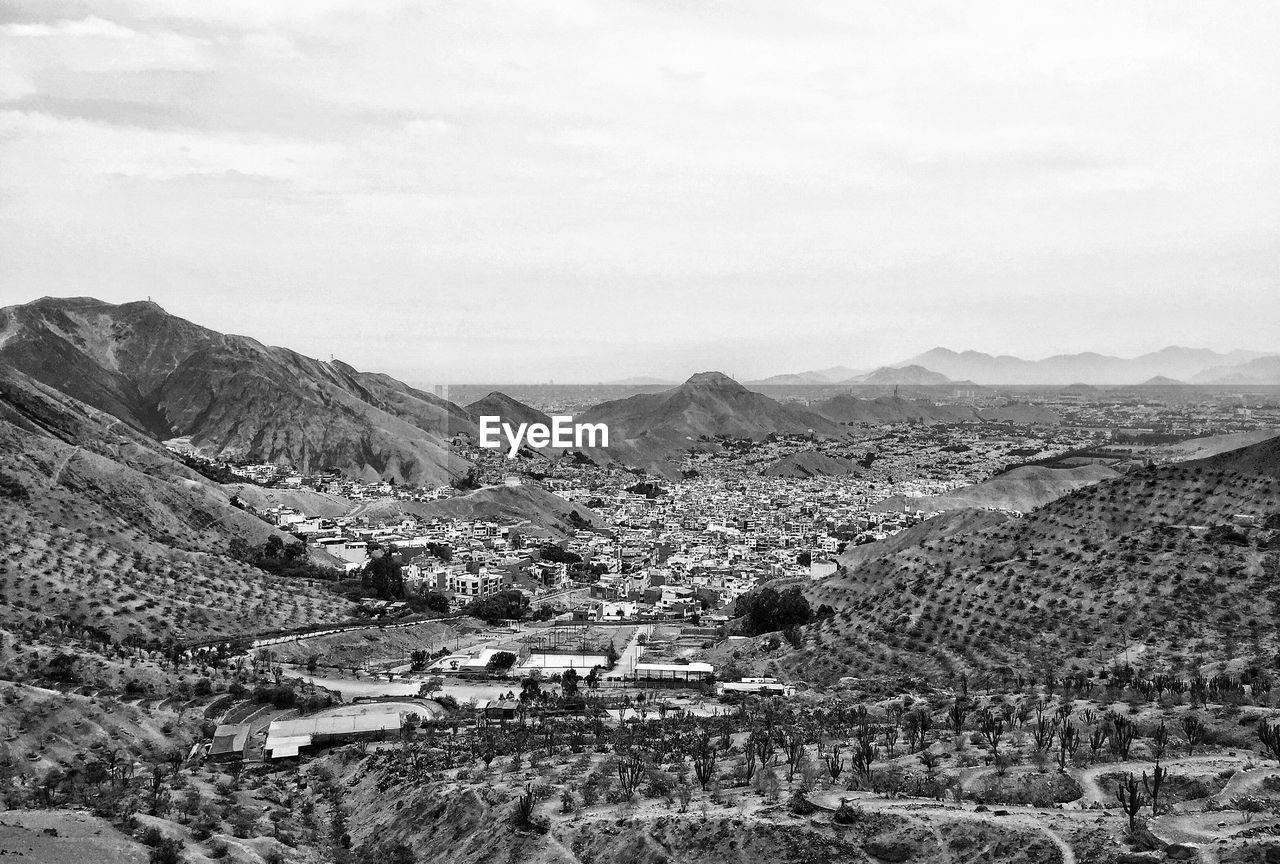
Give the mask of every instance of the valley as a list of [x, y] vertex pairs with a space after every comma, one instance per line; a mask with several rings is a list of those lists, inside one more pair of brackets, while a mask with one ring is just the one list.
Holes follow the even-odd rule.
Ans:
[[[113, 306], [82, 298], [4, 309], [0, 328], [0, 852], [42, 861], [431, 862], [779, 861], [940, 862], [1259, 862], [1280, 861], [1280, 437], [1280, 402], [1266, 386], [1239, 392], [1196, 386], [943, 384], [907, 364], [812, 384], [794, 380], [754, 388], [710, 370], [676, 383], [552, 389], [484, 388], [464, 405], [392, 378], [199, 328], [149, 304]], [[609, 446], [487, 448], [480, 439], [481, 417], [536, 424], [561, 411], [610, 428]]]

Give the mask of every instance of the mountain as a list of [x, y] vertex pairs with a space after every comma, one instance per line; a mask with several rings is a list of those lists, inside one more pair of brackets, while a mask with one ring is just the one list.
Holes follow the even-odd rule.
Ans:
[[1259, 357], [1237, 365], [1210, 367], [1192, 378], [1193, 383], [1228, 385], [1234, 384], [1255, 385], [1280, 385], [1280, 356]]
[[746, 388], [721, 372], [704, 372], [693, 376], [680, 386], [654, 394], [641, 394], [596, 405], [579, 414], [574, 420], [585, 423], [606, 423], [609, 428], [609, 455], [625, 464], [671, 474], [684, 453], [692, 448], [715, 449], [718, 445], [710, 439], [725, 437], [761, 440], [771, 434], [807, 434], [832, 437], [842, 434], [836, 423], [801, 408], [783, 404]]
[[1280, 428], [1273, 427], [1245, 432], [1232, 433], [1191, 439], [1160, 445], [1155, 451], [1160, 455], [1159, 461], [1183, 462], [1206, 458], [1230, 451], [1238, 450], [1280, 435]]
[[852, 378], [840, 383], [851, 384], [882, 385], [909, 385], [922, 386], [943, 385], [952, 383], [950, 378], [919, 365], [908, 365], [900, 367], [881, 367], [869, 373]]
[[[769, 655], [780, 672], [814, 681], [833, 681], [843, 676], [971, 674], [999, 681], [1009, 674], [1081, 671], [1095, 675], [1127, 656], [1138, 656], [1152, 672], [1234, 659], [1247, 665], [1271, 663], [1277, 646], [1274, 623], [1280, 612], [1280, 593], [1275, 589], [1274, 531], [1224, 527], [1244, 516], [1260, 522], [1280, 512], [1280, 438], [1202, 460], [1141, 469], [1076, 490], [1018, 519], [971, 509], [944, 514], [885, 541], [847, 550], [837, 574], [810, 587], [809, 603], [835, 606], [837, 615], [803, 629], [800, 647]], [[734, 646], [747, 663], [766, 664], [764, 645]]]
[[345, 617], [346, 602], [304, 579], [285, 579], [269, 575], [230, 556], [237, 548], [259, 546], [271, 537], [292, 540], [231, 503], [231, 493], [186, 466], [150, 437], [115, 418], [9, 367], [0, 365], [0, 548], [19, 579], [0, 578], [0, 626], [37, 627], [51, 621], [106, 638], [149, 643], [296, 626]]
[[[1203, 469], [1230, 472], [1241, 475], [1280, 479], [1280, 435], [1246, 447], [1220, 453], [1183, 464], [1195, 470]], [[1280, 499], [1270, 502], [1276, 506], [1271, 515], [1280, 513]]]
[[110, 414], [134, 429], [159, 440], [188, 436], [192, 445], [207, 455], [291, 464], [308, 473], [333, 467], [353, 477], [435, 485], [466, 474], [471, 465], [448, 452], [447, 437], [457, 431], [475, 431], [471, 418], [458, 406], [385, 375], [360, 372], [341, 362], [326, 363], [245, 337], [218, 333], [171, 315], [150, 301], [115, 305], [89, 298], [45, 298], [28, 304], [0, 309], [0, 361], [70, 396]]
[[1007, 355], [994, 356], [976, 351], [957, 352], [944, 348], [937, 348], [893, 365], [901, 368], [916, 365], [931, 369], [952, 379], [966, 379], [982, 384], [1003, 385], [1136, 384], [1156, 376], [1190, 380], [1212, 367], [1244, 363], [1263, 356], [1256, 352], [1236, 351], [1225, 354], [1204, 349], [1171, 347], [1132, 358], [1123, 358], [1090, 352], [1052, 356], [1035, 362]]
[[816, 477], [841, 476], [859, 473], [857, 466], [849, 459], [837, 456], [832, 456], [811, 450], [807, 450], [787, 455], [772, 463], [761, 472], [761, 476], [801, 479]]
[[980, 409], [960, 404], [940, 404], [924, 399], [914, 400], [898, 396], [863, 399], [847, 394], [840, 394], [830, 399], [811, 403], [808, 409], [838, 424], [857, 425], [882, 425], [900, 423], [920, 423], [926, 425], [939, 425], [987, 422], [1026, 425], [1060, 425], [1061, 419], [1057, 413], [1043, 406], [1020, 402], [1010, 402], [1002, 406]]
[[965, 509], [993, 509], [1024, 512], [1031, 511], [1080, 488], [1119, 476], [1118, 472], [1105, 466], [1085, 465], [1080, 467], [1055, 469], [1038, 466], [1021, 466], [988, 480], [941, 495], [916, 497], [896, 496], [878, 502], [873, 509], [888, 512], [902, 512], [906, 510], [918, 510], [926, 513]]
[[1156, 375], [1142, 382], [1140, 386], [1185, 386], [1186, 382], [1175, 379], [1162, 375]]
[[768, 385], [815, 385], [832, 384], [844, 382], [863, 374], [865, 370], [858, 370], [842, 366], [835, 366], [825, 369], [775, 375], [766, 378], [748, 382], [749, 384]]
[[518, 401], [498, 391], [494, 391], [477, 401], [465, 406], [465, 410], [477, 424], [482, 416], [498, 416], [501, 421], [514, 427], [520, 424], [541, 424], [550, 426], [552, 422], [550, 416], [539, 410]]

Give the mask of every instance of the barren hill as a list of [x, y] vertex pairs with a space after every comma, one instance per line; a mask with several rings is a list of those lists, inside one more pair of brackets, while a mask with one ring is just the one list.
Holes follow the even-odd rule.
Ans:
[[1224, 452], [1188, 463], [1190, 466], [1236, 472], [1247, 475], [1259, 475], [1280, 479], [1280, 436], [1274, 436], [1255, 444], [1234, 450]]
[[1098, 385], [1117, 384], [1136, 384], [1157, 376], [1208, 383], [1224, 377], [1261, 384], [1255, 377], [1276, 381], [1274, 368], [1253, 367], [1248, 364], [1262, 356], [1258, 352], [1242, 351], [1221, 353], [1210, 350], [1173, 346], [1133, 358], [1124, 358], [1091, 352], [1058, 355], [1034, 361], [1006, 355], [995, 356], [976, 351], [957, 352], [944, 348], [936, 348], [894, 366], [920, 365], [955, 379], [966, 379], [982, 384], [1003, 384], [1066, 385], [1074, 382]]
[[405, 482], [439, 483], [464, 474], [470, 466], [448, 452], [444, 439], [453, 431], [473, 429], [470, 418], [459, 407], [381, 374], [362, 373], [342, 363], [324, 363], [283, 348], [269, 347], [246, 337], [221, 334], [169, 314], [151, 302], [114, 305], [88, 298], [45, 299], [0, 310], [0, 360], [57, 390], [108, 413], [137, 430], [161, 440], [186, 435], [201, 452], [268, 462], [288, 462], [307, 472], [331, 467], [364, 479], [389, 478]]
[[805, 478], [824, 476], [840, 476], [858, 473], [858, 468], [852, 461], [844, 457], [832, 456], [814, 450], [805, 450], [785, 456], [768, 466], [761, 472], [762, 476], [771, 477]]
[[388, 521], [411, 515], [419, 518], [482, 519], [508, 524], [527, 522], [539, 527], [563, 534], [594, 524], [603, 524], [598, 513], [533, 485], [526, 484], [518, 486], [489, 486], [461, 495], [436, 501], [424, 502], [384, 499], [359, 505], [350, 515]]
[[269, 488], [247, 483], [226, 484], [222, 487], [228, 494], [236, 497], [247, 505], [257, 510], [265, 510], [281, 507], [291, 508], [307, 515], [332, 518], [343, 515], [354, 507], [349, 499], [306, 488]]
[[550, 426], [551, 420], [549, 415], [500, 392], [494, 391], [477, 401], [465, 406], [465, 410], [478, 423], [481, 416], [495, 416], [500, 418], [501, 422], [516, 426], [523, 424], [542, 424]]
[[810, 603], [831, 603], [839, 614], [805, 629], [805, 646], [773, 657], [783, 671], [812, 680], [833, 680], [844, 675], [979, 672], [986, 674], [1075, 669], [1098, 671], [1137, 644], [1152, 668], [1182, 668], [1231, 656], [1250, 662], [1268, 662], [1276, 650], [1280, 597], [1274, 530], [1223, 527], [1239, 514], [1261, 520], [1280, 511], [1280, 481], [1275, 477], [1276, 440], [1209, 460], [1144, 469], [1077, 490], [1018, 520], [965, 510], [943, 515], [886, 542], [852, 549], [841, 560], [845, 570], [811, 588]]
[[888, 512], [901, 512], [908, 509], [929, 512], [937, 512], [969, 508], [1011, 510], [1025, 512], [1038, 508], [1074, 490], [1119, 476], [1115, 470], [1104, 466], [1091, 464], [1072, 468], [1055, 469], [1038, 466], [1022, 466], [978, 484], [956, 490], [946, 495], [915, 497], [894, 496], [877, 503], [875, 509]]
[[669, 473], [685, 451], [692, 448], [714, 446], [711, 440], [720, 436], [761, 440], [771, 434], [806, 434], [833, 437], [843, 433], [832, 421], [800, 408], [783, 404], [747, 388], [720, 372], [705, 372], [693, 376], [680, 386], [655, 394], [642, 394], [593, 406], [575, 418], [581, 422], [608, 424], [610, 432], [609, 455], [623, 463]]
[[853, 377], [842, 383], [874, 385], [905, 385], [916, 386], [949, 384], [953, 380], [946, 376], [919, 365], [912, 364], [900, 367], [881, 367], [868, 373]]

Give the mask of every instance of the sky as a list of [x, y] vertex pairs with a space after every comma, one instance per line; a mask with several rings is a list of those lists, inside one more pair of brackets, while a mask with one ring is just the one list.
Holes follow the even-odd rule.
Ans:
[[862, 368], [903, 360], [937, 345], [1036, 358], [1084, 349], [1129, 356], [1171, 345], [1280, 351], [1280, 4], [1268, 2], [793, 2], [694, 0], [414, 0], [217, 0], [0, 0], [0, 306], [51, 295], [153, 300], [191, 321], [420, 383], [602, 381], [645, 374], [678, 379], [708, 368], [747, 378], [838, 365]]

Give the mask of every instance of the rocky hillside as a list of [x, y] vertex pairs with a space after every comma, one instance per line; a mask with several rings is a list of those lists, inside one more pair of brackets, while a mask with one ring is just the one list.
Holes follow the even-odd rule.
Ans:
[[244, 337], [221, 334], [169, 314], [152, 302], [112, 305], [91, 298], [45, 299], [0, 310], [0, 362], [119, 419], [123, 424], [159, 440], [185, 436], [204, 454], [292, 464], [309, 473], [330, 467], [364, 479], [389, 478], [401, 482], [437, 484], [465, 474], [471, 466], [448, 451], [446, 437], [453, 432], [473, 430], [471, 418], [457, 406], [384, 375], [362, 373], [340, 362], [326, 363]]
[[693, 376], [680, 386], [655, 394], [642, 394], [593, 406], [575, 418], [580, 422], [608, 424], [610, 432], [608, 455], [619, 462], [672, 475], [680, 459], [690, 449], [715, 449], [714, 439], [720, 437], [744, 438], [762, 440], [772, 434], [814, 434], [820, 437], [835, 437], [843, 434], [837, 425], [828, 419], [799, 407], [784, 404], [748, 389], [721, 372], [705, 372]]
[[863, 375], [855, 376], [841, 383], [853, 384], [874, 385], [937, 386], [952, 383], [951, 378], [918, 365], [909, 365], [901, 367], [881, 367]]
[[771, 653], [759, 646], [741, 652], [746, 658], [816, 682], [876, 673], [945, 675], [960, 672], [1006, 673], [1033, 670], [1097, 670], [1128, 656], [1154, 668], [1186, 669], [1215, 660], [1271, 664], [1278, 646], [1274, 623], [1280, 615], [1278, 535], [1271, 527], [1231, 527], [1231, 523], [1273, 524], [1280, 511], [1280, 481], [1276, 476], [1277, 440], [1206, 460], [1144, 469], [1077, 490], [1020, 519], [966, 510], [944, 515], [882, 543], [850, 549], [842, 560], [843, 570], [809, 590], [811, 604], [830, 603], [838, 614], [806, 629], [802, 648]]
[[834, 456], [811, 450], [806, 450], [784, 456], [761, 471], [762, 476], [771, 477], [783, 477], [801, 479], [824, 476], [841, 476], [859, 473], [859, 469], [852, 460], [838, 456]]
[[500, 392], [494, 391], [477, 401], [465, 406], [465, 410], [477, 424], [482, 416], [496, 416], [503, 422], [514, 427], [523, 424], [535, 424], [552, 425], [550, 416], [539, 410], [518, 401]]

